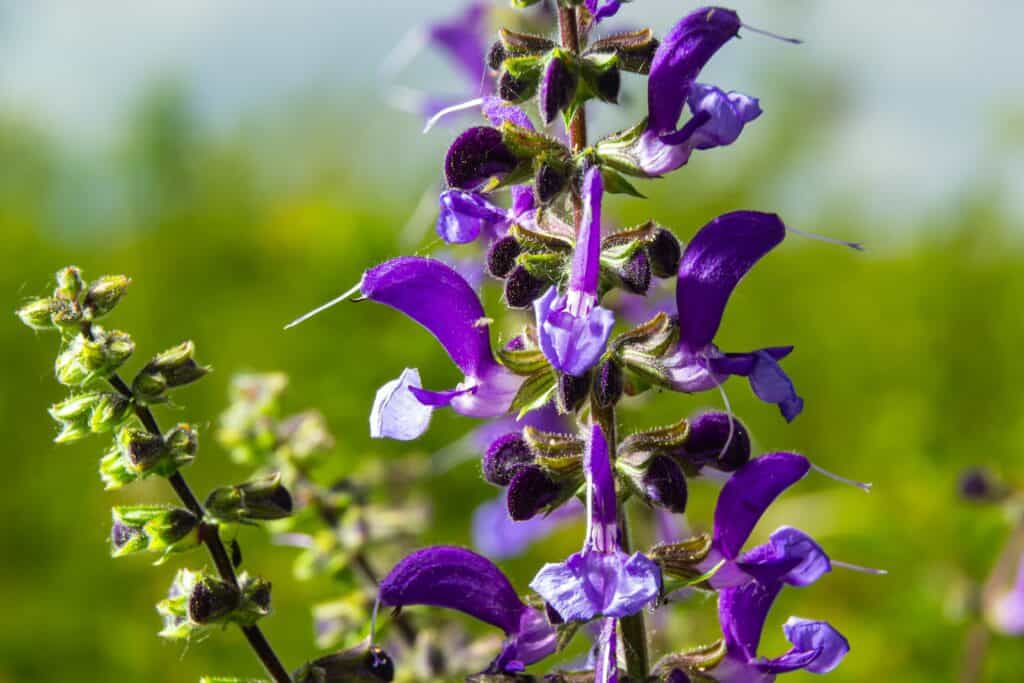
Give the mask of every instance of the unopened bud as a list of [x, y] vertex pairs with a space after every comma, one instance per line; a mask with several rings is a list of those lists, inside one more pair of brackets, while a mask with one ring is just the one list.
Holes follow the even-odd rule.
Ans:
[[544, 291], [548, 285], [545, 281], [534, 276], [524, 267], [520, 265], [515, 267], [508, 276], [505, 282], [504, 294], [507, 305], [511, 308], [518, 309], [527, 309]]
[[164, 555], [158, 563], [171, 554], [184, 551], [197, 546], [199, 542], [198, 528], [200, 520], [188, 510], [155, 505], [114, 507], [111, 534], [112, 557], [118, 557], [137, 552], [160, 552]]
[[501, 41], [494, 42], [488, 51], [486, 59], [488, 67], [494, 71], [500, 70], [503, 62], [509, 55]]
[[520, 103], [530, 98], [534, 93], [536, 89], [536, 80], [514, 76], [510, 71], [504, 71], [499, 78], [498, 87], [499, 96], [506, 102], [515, 103]]
[[590, 377], [589, 373], [583, 376], [575, 376], [559, 372], [556, 395], [557, 406], [560, 413], [565, 414], [574, 412], [580, 407], [587, 396], [590, 386]]
[[509, 235], [498, 239], [491, 243], [488, 249], [486, 260], [487, 273], [498, 279], [503, 279], [509, 275], [516, 266], [516, 259], [522, 251], [521, 246], [515, 238]]
[[733, 472], [750, 460], [751, 448], [749, 433], [740, 421], [722, 412], [712, 411], [700, 415], [691, 421], [689, 431], [680, 452], [682, 459], [688, 463], [696, 465], [706, 465], [725, 472]]
[[534, 178], [534, 192], [538, 203], [545, 206], [550, 204], [566, 189], [568, 182], [568, 178], [563, 172], [553, 166], [543, 162], [538, 168]]
[[166, 400], [165, 393], [167, 389], [178, 387], [197, 381], [210, 372], [210, 367], [199, 365], [194, 358], [195, 348], [193, 342], [187, 341], [156, 356], [146, 365], [133, 382], [133, 392], [141, 402], [158, 402]]
[[538, 101], [542, 121], [547, 125], [554, 121], [560, 111], [566, 108], [572, 101], [576, 91], [577, 83], [577, 76], [558, 55], [554, 54], [550, 59], [545, 69], [540, 82]]
[[596, 371], [592, 389], [594, 400], [600, 408], [607, 409], [616, 405], [622, 396], [624, 388], [622, 369], [612, 360], [607, 360], [599, 365]]
[[560, 487], [541, 468], [534, 465], [528, 465], [521, 468], [512, 478], [509, 484], [507, 498], [508, 513], [513, 520], [520, 521], [530, 519], [542, 510], [556, 501], [559, 497]]
[[116, 489], [134, 481], [154, 475], [168, 477], [193, 460], [196, 451], [197, 439], [194, 430], [186, 425], [179, 425], [167, 433], [166, 439], [136, 428], [123, 428], [118, 432], [114, 448], [101, 459], [100, 474], [108, 490]]
[[637, 249], [618, 273], [623, 286], [626, 290], [636, 294], [646, 294], [650, 286], [652, 271], [646, 250]]
[[654, 238], [647, 247], [652, 273], [659, 278], [671, 278], [677, 275], [681, 259], [682, 249], [679, 241], [672, 232], [664, 228], [659, 228], [656, 232]]
[[281, 483], [280, 473], [234, 486], [219, 487], [210, 493], [205, 503], [207, 510], [214, 519], [224, 522], [233, 522], [282, 519], [289, 516], [293, 509], [293, 499], [288, 491]]
[[500, 486], [508, 486], [515, 474], [523, 467], [533, 463], [534, 457], [527, 443], [519, 432], [513, 432], [502, 436], [491, 443], [482, 461], [482, 468], [484, 477], [488, 482]]
[[271, 583], [262, 577], [252, 576], [244, 571], [238, 578], [241, 595], [240, 605], [231, 616], [231, 621], [243, 625], [251, 625], [270, 613], [271, 601]]
[[93, 340], [81, 335], [75, 337], [58, 356], [55, 365], [55, 371], [58, 381], [67, 386], [82, 386], [99, 379], [105, 379], [114, 373], [134, 353], [134, 343], [127, 333], [116, 331], [106, 331], [94, 326], [93, 331]]
[[212, 625], [226, 622], [228, 617], [241, 603], [241, 594], [238, 588], [227, 582], [203, 572], [194, 572], [183, 568], [177, 573], [166, 598], [157, 605], [157, 610], [164, 620], [164, 629], [159, 633], [161, 637], [172, 640], [188, 640], [207, 632]]
[[352, 648], [319, 658], [301, 667], [293, 676], [295, 683], [388, 683], [394, 679], [394, 664], [389, 655], [378, 646], [369, 646], [361, 644]]
[[688, 492], [686, 480], [678, 463], [669, 456], [660, 455], [651, 459], [648, 463], [642, 478], [643, 491], [648, 502], [662, 507], [676, 514], [681, 514], [685, 512], [688, 498]]
[[55, 277], [56, 281], [56, 287], [54, 291], [54, 295], [60, 298], [70, 301], [77, 301], [85, 286], [81, 271], [80, 269], [74, 266], [69, 266], [58, 271]]
[[597, 95], [603, 101], [611, 103], [617, 103], [621, 86], [621, 75], [618, 66], [613, 66], [599, 73], [594, 80], [594, 84]]
[[53, 314], [59, 310], [63, 304], [55, 298], [38, 298], [29, 302], [17, 310], [16, 314], [25, 325], [35, 330], [48, 330], [54, 328]]
[[61, 425], [61, 431], [55, 439], [56, 443], [65, 443], [77, 440], [91, 433], [101, 433], [106, 432], [120, 425], [124, 420], [130, 405], [129, 401], [120, 395], [106, 392], [97, 392], [74, 396], [50, 407], [49, 414]]
[[99, 318], [112, 311], [124, 296], [131, 281], [125, 275], [108, 275], [100, 278], [91, 283], [85, 293], [82, 304], [87, 319], [94, 320]]
[[222, 619], [232, 612], [240, 603], [240, 591], [228, 582], [207, 577], [195, 584], [189, 596], [188, 605], [188, 617], [192, 622], [203, 625], [212, 623]]

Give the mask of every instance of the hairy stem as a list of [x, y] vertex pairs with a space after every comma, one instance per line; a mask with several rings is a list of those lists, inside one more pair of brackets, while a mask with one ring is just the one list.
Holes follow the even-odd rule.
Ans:
[[[240, 627], [246, 639], [268, 673], [276, 683], [291, 683], [291, 677], [258, 625]], [[200, 526], [200, 538], [209, 551], [221, 579], [238, 588], [238, 579], [227, 551], [220, 537], [218, 527], [204, 522]], [[108, 380], [111, 386], [125, 398], [132, 402], [134, 412], [143, 425], [151, 434], [163, 438], [163, 434], [151, 410], [146, 406], [136, 401], [130, 387], [116, 372]], [[180, 472], [176, 472], [167, 479], [184, 506], [200, 519], [205, 519], [205, 510]], [[88, 326], [83, 326], [83, 332], [87, 337], [92, 338], [92, 328]]]
[[[620, 626], [626, 657], [626, 668], [629, 676], [638, 680], [646, 680], [649, 670], [649, 660], [646, 629], [644, 614], [640, 613], [621, 619]], [[577, 56], [581, 53], [581, 39], [578, 13], [576, 7], [559, 7], [558, 19], [561, 47]], [[614, 407], [602, 410], [592, 401], [591, 410], [593, 419], [601, 425], [610, 449], [610, 457], [614, 460], [617, 449], [616, 415]], [[586, 113], [584, 107], [580, 106], [567, 128], [573, 153], [578, 153], [587, 147], [587, 134]], [[628, 520], [625, 508], [621, 503], [618, 514], [623, 551], [630, 552], [630, 538]], [[573, 209], [575, 233], [580, 234], [583, 210], [581, 197], [573, 192]]]

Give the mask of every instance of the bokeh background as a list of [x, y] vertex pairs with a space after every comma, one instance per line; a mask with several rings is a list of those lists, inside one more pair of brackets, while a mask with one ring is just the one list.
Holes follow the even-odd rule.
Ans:
[[[839, 559], [889, 569], [887, 578], [837, 571], [810, 589], [788, 591], [769, 620], [764, 651], [782, 651], [781, 623], [790, 614], [829, 619], [849, 637], [855, 649], [831, 681], [956, 681], [967, 627], [957, 596], [986, 576], [1010, 529], [1005, 513], [957, 501], [956, 476], [965, 465], [988, 464], [1012, 481], [1024, 478], [1019, 456], [1024, 427], [1021, 299], [1024, 295], [1024, 95], [1019, 38], [1024, 5], [1007, 1], [906, 3], [826, 1], [746, 2], [736, 6], [747, 22], [807, 39], [799, 48], [750, 34], [724, 48], [702, 78], [760, 96], [766, 113], [733, 147], [700, 154], [672, 178], [644, 184], [651, 202], [612, 197], [609, 212], [624, 225], [653, 217], [685, 238], [709, 219], [731, 208], [778, 210], [792, 226], [867, 243], [865, 254], [793, 237], [761, 264], [736, 293], [718, 341], [728, 350], [792, 342], [798, 348], [786, 366], [808, 403], [792, 426], [735, 382], [729, 396], [762, 450], [799, 449], [825, 468], [876, 484], [870, 496], [813, 476], [787, 495], [759, 528], [761, 537], [783, 521], [805, 528]], [[370, 441], [366, 420], [375, 389], [407, 366], [421, 368], [427, 386], [446, 386], [458, 378], [433, 339], [386, 308], [345, 305], [287, 333], [281, 324], [354, 284], [368, 264], [430, 246], [441, 154], [456, 130], [442, 126], [423, 137], [421, 118], [397, 108], [409, 88], [459, 92], [457, 76], [441, 57], [424, 52], [400, 70], [381, 70], [385, 57], [412, 29], [458, 11], [457, 3], [379, 2], [16, 2], [0, 3], [0, 286], [8, 311], [47, 288], [56, 268], [73, 262], [92, 274], [127, 272], [135, 281], [114, 322], [138, 340], [138, 360], [191, 337], [216, 374], [177, 396], [183, 407], [162, 411], [162, 418], [213, 427], [234, 371], [279, 369], [290, 374], [289, 408], [320, 407], [338, 438], [337, 463], [430, 454], [457, 442], [473, 425], [466, 419], [439, 413], [427, 435], [415, 444]], [[45, 408], [63, 395], [50, 374], [56, 339], [27, 331], [12, 317], [0, 329], [3, 466], [0, 502], [0, 681], [196, 681], [201, 674], [258, 675], [259, 670], [236, 630], [187, 648], [159, 642], [154, 608], [180, 560], [154, 570], [144, 558], [110, 561], [106, 541], [110, 504], [169, 498], [161, 481], [104, 494], [95, 473], [103, 439], [57, 448]], [[265, 629], [290, 667], [315, 654], [308, 606], [331, 595], [330, 582], [298, 583], [289, 578], [294, 555], [256, 530], [243, 533], [247, 564], [274, 580], [276, 610]], [[424, 481], [433, 496], [435, 516], [424, 541], [468, 543], [471, 510], [494, 495], [470, 457]], [[668, 395], [627, 404], [622, 419], [630, 426], [653, 426], [718, 403], [717, 396]], [[570, 528], [504, 565], [523, 587], [540, 561], [563, 556], [578, 544], [579, 528]], [[188, 474], [199, 491], [246, 476], [210, 440]], [[714, 605], [700, 601], [681, 607], [672, 627], [679, 646], [696, 644], [714, 632]], [[1018, 681], [1024, 662], [1022, 642], [997, 636], [988, 651], [987, 681]], [[620, 25], [668, 28], [688, 4], [639, 0], [622, 11]], [[606, 133], [638, 116], [643, 84], [636, 78], [625, 85], [633, 105], [594, 119], [593, 130]], [[692, 525], [706, 525], [714, 487], [695, 486]]]

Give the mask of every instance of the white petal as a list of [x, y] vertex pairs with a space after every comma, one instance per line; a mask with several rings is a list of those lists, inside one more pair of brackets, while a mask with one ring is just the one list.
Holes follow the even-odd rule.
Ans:
[[372, 438], [390, 438], [403, 441], [414, 440], [423, 434], [429, 425], [433, 408], [421, 404], [409, 389], [410, 386], [420, 388], [421, 380], [418, 370], [413, 368], [406, 368], [397, 379], [388, 382], [377, 391], [370, 417], [370, 432]]

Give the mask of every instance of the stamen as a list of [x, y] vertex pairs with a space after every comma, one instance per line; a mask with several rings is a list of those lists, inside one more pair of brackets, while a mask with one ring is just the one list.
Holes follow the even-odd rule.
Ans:
[[290, 329], [331, 307], [347, 299], [354, 294], [360, 291], [362, 280], [355, 286], [338, 297], [320, 306], [296, 319], [284, 327], [285, 330]]
[[472, 100], [444, 108], [438, 112], [428, 120], [422, 132], [426, 134], [433, 128], [440, 119], [449, 114], [474, 108], [480, 107], [483, 103], [483, 98], [477, 98]]
[[721, 395], [726, 411], [729, 428], [728, 436], [718, 456], [719, 459], [723, 458], [731, 445], [731, 442], [735, 435], [735, 424], [730, 402], [725, 391], [722, 383], [719, 382], [715, 384]]
[[371, 648], [375, 645], [375, 629], [380, 603], [379, 593], [375, 600], [372, 612], [370, 625], [369, 642], [368, 647]]
[[859, 565], [833, 560], [830, 560], [831, 564], [836, 567], [842, 568], [848, 570], [873, 575], [888, 575], [889, 571], [881, 569], [864, 567]]
[[837, 475], [820, 467], [815, 464], [811, 463], [811, 468], [823, 475], [835, 481], [857, 487], [866, 492], [870, 492], [873, 484], [860, 482]]
[[825, 236], [792, 228], [787, 226], [785, 230], [809, 239], [815, 240], [838, 245], [854, 249], [858, 251], [865, 251], [864, 244], [857, 242], [852, 242]]
[[795, 38], [787, 37], [762, 29], [757, 28], [746, 24], [741, 24], [742, 27], [752, 32], [785, 42], [793, 44], [801, 44], [805, 41]]

